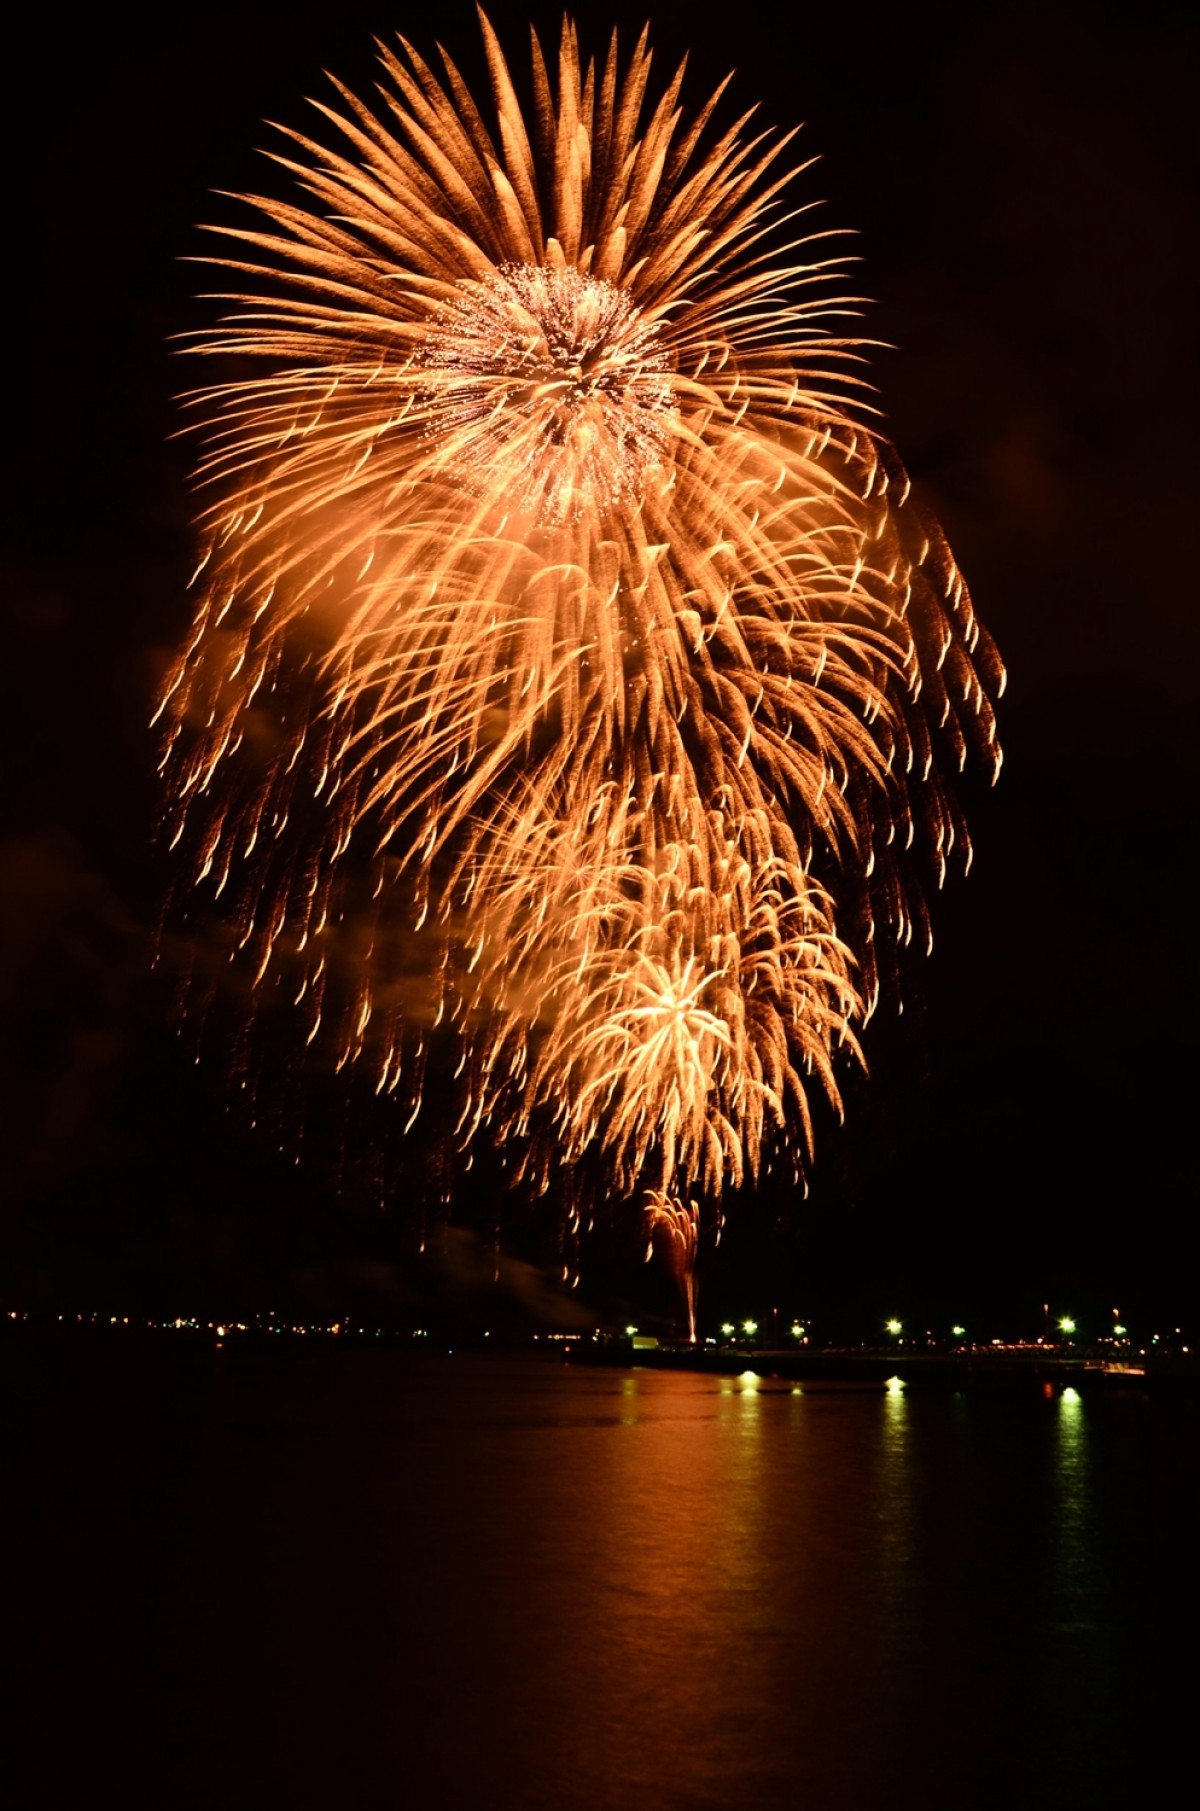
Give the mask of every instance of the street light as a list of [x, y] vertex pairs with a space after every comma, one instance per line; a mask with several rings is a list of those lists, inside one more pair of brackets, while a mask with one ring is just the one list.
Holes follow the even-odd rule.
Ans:
[[721, 1324], [721, 1333], [727, 1338], [733, 1336], [736, 1330], [733, 1323], [726, 1322]]
[[1069, 1336], [1073, 1334], [1076, 1330], [1076, 1323], [1074, 1319], [1069, 1316], [1062, 1316], [1058, 1323], [1060, 1331]]
[[895, 1337], [902, 1333], [903, 1327], [902, 1322], [897, 1319], [889, 1319], [886, 1324], [886, 1330]]
[[758, 1322], [749, 1319], [743, 1322], [743, 1331], [749, 1336], [754, 1335], [758, 1330]]
[[951, 1328], [952, 1334], [955, 1338], [960, 1338], [964, 1336], [966, 1331], [965, 1327], [956, 1324]]

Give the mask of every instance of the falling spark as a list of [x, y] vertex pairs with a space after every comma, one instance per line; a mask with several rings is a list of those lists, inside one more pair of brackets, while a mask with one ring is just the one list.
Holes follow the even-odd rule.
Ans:
[[829, 234], [800, 234], [787, 135], [714, 126], [721, 90], [688, 123], [679, 107], [682, 69], [654, 99], [645, 33], [622, 67], [615, 37], [602, 64], [585, 63], [565, 21], [554, 83], [535, 37], [531, 126], [489, 22], [482, 20], [496, 119], [490, 128], [445, 51], [441, 78], [406, 43], [383, 49], [385, 117], [341, 89], [342, 109], [319, 108], [341, 150], [294, 131], [277, 159], [306, 192], [297, 202], [251, 197], [257, 223], [225, 228], [226, 314], [192, 349], [220, 372], [190, 398], [202, 439], [197, 621], [163, 692], [172, 842], [187, 838], [193, 885], [220, 885], [261, 999], [288, 988], [305, 1041], [361, 1066], [408, 1130], [420, 1109], [432, 1036], [456, 1041], [457, 1150], [491, 1136], [535, 1191], [619, 1191], [672, 1236], [690, 1280], [703, 1221], [720, 1230], [722, 1192], [757, 1178], [772, 1147], [807, 1166], [815, 1098], [841, 1109], [837, 1072], [880, 993], [881, 944], [928, 936], [927, 912], [902, 854], [919, 828], [940, 872], [970, 842], [938, 766], [959, 767], [971, 745], [999, 768], [992, 705], [1003, 674], [953, 561], [864, 403]]

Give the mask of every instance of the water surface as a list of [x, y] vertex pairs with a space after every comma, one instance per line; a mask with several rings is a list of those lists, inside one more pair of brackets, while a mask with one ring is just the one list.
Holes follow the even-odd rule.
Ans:
[[1191, 1694], [1187, 1659], [1198, 1600], [1196, 1421], [1188, 1406], [1139, 1396], [985, 1395], [794, 1387], [790, 1383], [378, 1350], [200, 1348], [162, 1336], [121, 1348], [97, 1339], [5, 1348], [6, 1422], [18, 1531], [10, 1545], [11, 1650], [21, 1655], [27, 1702], [9, 1758], [37, 1783], [19, 1802], [219, 1809], [322, 1805], [395, 1811], [716, 1811], [891, 1806], [1074, 1807], [1141, 1804], [1187, 1752]]

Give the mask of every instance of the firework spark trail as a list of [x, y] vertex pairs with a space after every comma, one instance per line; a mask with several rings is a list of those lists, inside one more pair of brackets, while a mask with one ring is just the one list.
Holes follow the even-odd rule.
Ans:
[[653, 1256], [655, 1234], [661, 1231], [666, 1233], [668, 1260], [682, 1295], [687, 1321], [687, 1336], [690, 1343], [696, 1343], [696, 1313], [697, 1291], [696, 1262], [700, 1232], [699, 1210], [695, 1203], [687, 1205], [658, 1191], [651, 1191], [645, 1203], [644, 1218], [649, 1237], [646, 1252], [647, 1262]]
[[193, 851], [194, 877], [224, 896], [258, 989], [290, 988], [309, 1040], [375, 1066], [378, 1090], [419, 1102], [421, 1061], [438, 1026], [460, 1039], [458, 1144], [507, 1133], [540, 1188], [565, 1166], [660, 1204], [755, 1177], [773, 1140], [800, 1166], [811, 1144], [810, 1089], [839, 1104], [834, 1062], [875, 1004], [881, 946], [928, 927], [902, 852], [920, 832], [941, 875], [966, 831], [933, 757], [963, 764], [970, 743], [999, 768], [991, 703], [1003, 674], [942, 539], [914, 507], [897, 457], [847, 398], [860, 387], [825, 235], [800, 232], [785, 136], [714, 126], [719, 93], [685, 124], [678, 73], [654, 101], [645, 33], [622, 70], [614, 40], [601, 66], [581, 63], [574, 26], [564, 23], [555, 83], [534, 38], [532, 127], [527, 126], [497, 40], [483, 19], [497, 138], [446, 53], [440, 79], [407, 43], [380, 52], [388, 84], [382, 119], [341, 88], [341, 110], [318, 108], [343, 151], [293, 132], [280, 162], [306, 193], [294, 203], [254, 197], [258, 225], [217, 229], [230, 239], [228, 313], [194, 348], [227, 373], [191, 398], [204, 436], [201, 587], [195, 629], [163, 692], [173, 836]]

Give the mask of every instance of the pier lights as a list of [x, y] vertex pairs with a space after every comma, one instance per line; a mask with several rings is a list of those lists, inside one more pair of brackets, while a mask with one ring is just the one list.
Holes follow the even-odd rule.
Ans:
[[886, 1322], [886, 1331], [894, 1337], [898, 1337], [903, 1332], [903, 1324], [900, 1320], [892, 1318]]
[[733, 1323], [723, 1322], [720, 1331], [724, 1337], [729, 1338], [735, 1334], [736, 1329]]
[[793, 1322], [790, 1331], [792, 1338], [799, 1339], [805, 1338], [806, 1330], [804, 1326], [797, 1322]]
[[1114, 1323], [1113, 1330], [1114, 1336], [1123, 1337], [1127, 1335], [1127, 1328], [1123, 1325], [1119, 1323]]
[[1076, 1330], [1076, 1322], [1071, 1316], [1064, 1316], [1059, 1319], [1058, 1326], [1060, 1331], [1068, 1337], [1074, 1334]]
[[957, 1339], [961, 1339], [965, 1336], [966, 1330], [964, 1326], [956, 1324], [951, 1329], [953, 1337]]
[[752, 1336], [758, 1332], [758, 1323], [751, 1319], [743, 1321], [743, 1331], [748, 1336]]
[[636, 1325], [630, 1324], [625, 1327], [625, 1332], [628, 1337], [633, 1337], [638, 1331]]

